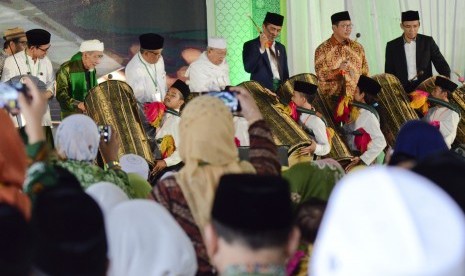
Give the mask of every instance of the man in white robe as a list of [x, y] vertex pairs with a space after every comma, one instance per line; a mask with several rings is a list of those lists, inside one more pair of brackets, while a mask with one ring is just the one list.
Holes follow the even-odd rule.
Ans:
[[189, 79], [188, 83], [189, 87], [192, 92], [198, 92], [221, 91], [225, 89], [225, 87], [230, 85], [229, 70], [229, 66], [226, 60], [227, 48], [226, 40], [223, 38], [209, 38], [207, 50], [202, 53], [198, 59], [191, 64], [186, 72], [186, 75]]

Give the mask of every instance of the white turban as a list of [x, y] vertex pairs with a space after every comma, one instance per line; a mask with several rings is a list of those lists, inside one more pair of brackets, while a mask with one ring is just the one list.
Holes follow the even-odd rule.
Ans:
[[336, 185], [331, 195], [318, 233], [309, 267], [309, 275], [355, 275], [359, 276], [372, 275], [409, 275], [414, 276], [465, 275], [465, 216], [450, 196], [430, 181], [409, 171], [398, 168], [374, 167], [349, 174]]
[[208, 38], [208, 47], [219, 49], [226, 49], [227, 47], [226, 39], [219, 37], [210, 37], [212, 38]]
[[119, 161], [122, 169], [124, 171], [127, 173], [133, 173], [137, 174], [143, 178], [145, 180], [149, 179], [148, 178], [149, 171], [149, 167], [145, 159], [138, 155], [134, 154], [126, 154], [122, 156], [121, 156]]
[[99, 40], [94, 39], [96, 40], [90, 40], [84, 41], [81, 43], [79, 51], [82, 52], [103, 51], [102, 52], [104, 51], [104, 43], [99, 41]]

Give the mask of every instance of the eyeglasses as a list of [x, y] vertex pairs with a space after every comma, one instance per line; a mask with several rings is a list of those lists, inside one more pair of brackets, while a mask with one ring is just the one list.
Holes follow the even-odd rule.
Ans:
[[161, 55], [161, 51], [159, 52], [152, 51], [146, 50], [145, 51], [154, 55]]
[[39, 47], [36, 48], [46, 53], [50, 48], [52, 46], [47, 47], [49, 48], [43, 49]]
[[339, 26], [345, 29], [351, 29], [355, 26], [352, 24], [343, 24], [339, 25]]
[[26, 45], [27, 43], [27, 41], [18, 41], [17, 43], [21, 45]]

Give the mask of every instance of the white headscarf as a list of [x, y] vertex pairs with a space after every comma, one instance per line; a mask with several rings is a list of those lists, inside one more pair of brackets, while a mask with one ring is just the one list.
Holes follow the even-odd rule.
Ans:
[[100, 140], [100, 136], [97, 125], [95, 123], [90, 117], [80, 114], [74, 114], [64, 119], [60, 124], [57, 129], [55, 140], [55, 146], [57, 151], [60, 155], [64, 155], [68, 159], [82, 161], [91, 161], [95, 159], [97, 155]]
[[133, 173], [137, 174], [143, 178], [144, 180], [148, 180], [149, 168], [148, 164], [146, 160], [140, 156], [135, 154], [126, 154], [122, 156], [121, 156], [119, 161], [122, 169], [124, 171], [127, 173]]
[[107, 218], [107, 235], [109, 243], [109, 249], [110, 267], [107, 275], [114, 276], [169, 275], [181, 275], [186, 276], [195, 275], [197, 268], [196, 255], [192, 243], [185, 233], [165, 208], [153, 201], [145, 200], [131, 200], [120, 204], [113, 209]]
[[336, 185], [331, 196], [316, 240], [309, 271], [309, 275], [355, 275], [359, 276], [372, 275], [387, 275], [391, 276], [402, 275], [434, 276], [445, 275], [465, 275], [465, 218], [460, 208], [446, 193], [427, 179], [406, 170], [390, 167], [375, 167], [359, 171], [349, 175]]
[[86, 193], [90, 195], [98, 204], [102, 211], [105, 217], [106, 217], [113, 208], [118, 204], [125, 201], [129, 200], [129, 199], [125, 192], [120, 188], [116, 184], [108, 182], [99, 182], [92, 185], [86, 189]]

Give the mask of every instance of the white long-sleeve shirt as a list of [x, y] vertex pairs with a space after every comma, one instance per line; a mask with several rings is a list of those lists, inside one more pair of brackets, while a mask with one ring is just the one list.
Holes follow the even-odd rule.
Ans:
[[[46, 55], [43, 59], [38, 59], [34, 62], [31, 56], [27, 55], [25, 51], [22, 51], [17, 53], [13, 56], [6, 58], [1, 79], [2, 82], [5, 82], [16, 76], [23, 75], [31, 75], [37, 77], [41, 81], [45, 83], [48, 90], [55, 94], [55, 76], [52, 64], [50, 60]], [[52, 126], [52, 122], [49, 108], [47, 105], [47, 110], [43, 118], [42, 123], [43, 126]], [[18, 127], [16, 119], [13, 119], [15, 126]], [[25, 125], [24, 117], [21, 124]]]
[[439, 130], [443, 137], [448, 147], [450, 148], [456, 137], [458, 124], [459, 124], [460, 118], [458, 113], [446, 107], [439, 106], [435, 106], [429, 110], [427, 114], [423, 119], [429, 123], [435, 121], [439, 121], [440, 125]]
[[191, 64], [186, 72], [185, 76], [189, 78], [188, 83], [189, 87], [192, 92], [201, 92], [218, 91], [222, 91], [226, 86], [231, 84], [229, 76], [229, 66], [225, 59], [222, 64], [218, 65], [213, 64], [208, 58], [206, 52], [203, 52], [198, 59]]
[[150, 64], [145, 61], [139, 52], [130, 60], [125, 69], [126, 81], [131, 87], [137, 101], [142, 104], [148, 102], [162, 102], [166, 94], [167, 88], [165, 67], [162, 55], [155, 64]]
[[165, 112], [162, 121], [161, 126], [157, 129], [156, 133], [156, 137], [158, 146], [160, 146], [158, 140], [168, 135], [172, 135], [175, 145], [175, 151], [168, 157], [164, 159], [168, 167], [175, 165], [182, 161], [181, 157], [180, 157], [178, 148], [180, 139], [179, 130], [180, 117], [169, 113]]
[[313, 137], [316, 143], [316, 147], [314, 153], [315, 155], [322, 156], [327, 155], [330, 151], [330, 146], [327, 135], [326, 130], [326, 126], [322, 119], [315, 115], [310, 114], [302, 113], [299, 119], [302, 124], [309, 130], [313, 133]]
[[384, 149], [387, 144], [384, 136], [380, 128], [380, 124], [377, 118], [373, 113], [366, 109], [360, 108], [360, 114], [356, 121], [348, 124], [343, 127], [349, 134], [346, 135], [348, 144], [351, 150], [358, 150], [354, 142], [355, 135], [350, 133], [362, 127], [371, 137], [371, 142], [368, 144], [367, 149], [360, 157], [363, 162], [367, 165], [370, 165]]

